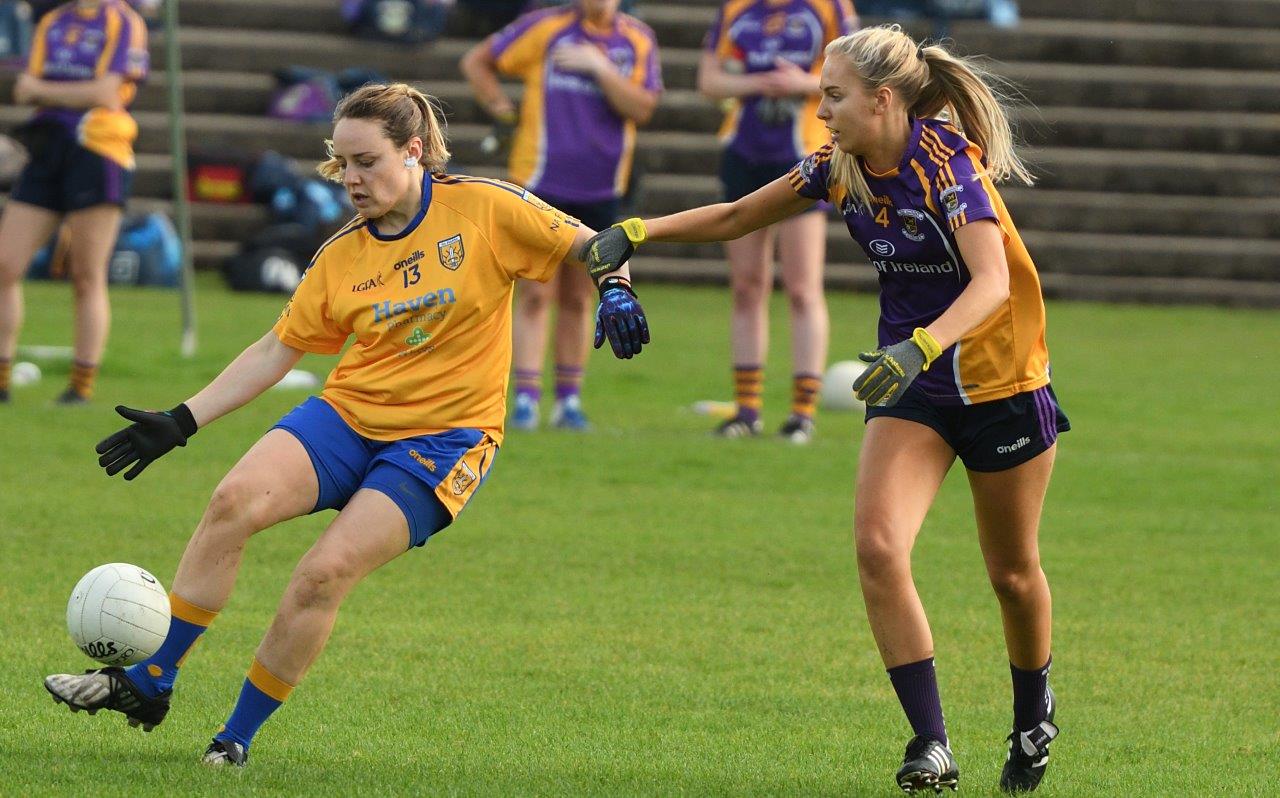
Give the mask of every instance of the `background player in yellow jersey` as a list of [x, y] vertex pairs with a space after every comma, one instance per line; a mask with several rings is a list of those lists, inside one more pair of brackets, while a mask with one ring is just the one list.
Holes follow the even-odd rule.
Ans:
[[58, 401], [65, 404], [83, 403], [91, 397], [99, 363], [106, 344], [110, 321], [106, 272], [132, 182], [137, 125], [127, 110], [149, 68], [145, 21], [123, 0], [79, 0], [54, 8], [38, 22], [26, 70], [18, 77], [13, 93], [16, 104], [36, 106], [36, 114], [18, 130], [32, 158], [20, 174], [0, 220], [0, 402], [7, 401], [11, 366], [23, 317], [22, 280], [34, 256], [63, 223], [69, 240], [69, 261], [75, 299], [74, 357], [69, 385]]
[[[646, 124], [655, 109], [662, 86], [657, 44], [652, 30], [642, 22], [618, 10], [618, 0], [575, 0], [568, 4], [527, 13], [470, 50], [460, 64], [479, 103], [497, 120], [511, 122], [517, 118], [514, 106], [498, 82], [498, 73], [520, 78], [525, 85], [509, 160], [509, 178], [595, 229], [604, 229], [619, 218], [619, 203], [630, 182], [637, 124]], [[592, 287], [583, 274], [570, 269], [548, 283], [522, 282], [515, 311], [515, 346], [516, 402], [511, 423], [520, 429], [537, 427], [550, 305], [557, 304], [554, 341], [556, 403], [550, 421], [559, 428], [584, 429], [587, 425], [579, 394], [587, 359]]]
[[[826, 131], [814, 114], [818, 100], [818, 76], [826, 44], [857, 27], [856, 15], [848, 0], [726, 0], [707, 35], [698, 73], [698, 87], [705, 95], [730, 101], [720, 136], [723, 146], [720, 169], [724, 202], [733, 202], [787, 173], [796, 162], [828, 140]], [[724, 243], [729, 265], [733, 309], [731, 331], [736, 413], [718, 427], [717, 434], [727, 437], [753, 436], [764, 428], [760, 417], [768, 338], [768, 300], [773, 288], [773, 259], [776, 246], [790, 309], [793, 373], [791, 410], [778, 432], [793, 443], [808, 443], [814, 431], [814, 415], [827, 355], [829, 324], [823, 284], [828, 204], [818, 203], [802, 214]]]
[[[178, 566], [171, 593], [173, 619], [166, 641], [153, 657], [128, 669], [106, 668], [80, 675], [54, 674], [44, 682], [55, 698], [77, 709], [113, 708], [150, 731], [168, 712], [174, 681], [186, 653], [229, 598], [247, 538], [284, 520], [332, 507], [341, 511], [299, 563], [244, 683], [239, 702], [204, 754], [208, 763], [243, 765], [254, 733], [297, 684], [324, 646], [343, 598], [364, 576], [451, 523], [482, 484], [502, 443], [511, 343], [511, 302], [515, 279], [549, 280], [563, 263], [580, 268], [579, 251], [592, 232], [531, 194], [509, 183], [442, 174], [448, 154], [440, 123], [428, 98], [406, 85], [366, 85], [340, 102], [324, 175], [343, 182], [359, 214], [321, 247], [273, 329], [247, 349], [204, 389], [167, 413], [116, 408], [134, 424], [99, 443], [100, 465], [129, 479], [206, 425], [243, 405], [275, 383], [307, 352], [335, 353], [356, 336], [320, 393], [298, 406], [261, 438], [219, 484]], [[624, 271], [601, 276], [596, 346], [607, 337], [618, 357], [632, 357], [648, 340], [647, 324]]]
[[923, 46], [892, 25], [838, 38], [827, 47], [818, 112], [833, 140], [798, 164], [790, 173], [742, 199], [647, 221], [632, 219], [597, 236], [591, 245], [592, 268], [609, 268], [625, 260], [639, 241], [725, 241], [805, 211], [820, 199], [834, 202], [881, 277], [879, 349], [863, 356], [871, 365], [852, 387], [868, 403], [867, 426], [858, 465], [854, 530], [861, 584], [873, 635], [914, 733], [896, 781], [906, 791], [956, 784], [959, 771], [948, 744], [934, 668], [932, 636], [912, 579], [910, 553], [927, 511], [957, 456], [965, 464], [973, 496], [980, 546], [1000, 605], [1012, 675], [1014, 724], [1000, 787], [1011, 791], [1035, 789], [1045, 771], [1049, 742], [1058, 734], [1048, 682], [1052, 603], [1038, 553], [1038, 527], [1060, 432], [1070, 428], [1049, 384], [1044, 307], [1036, 270], [992, 181], [1012, 177], [1031, 180], [1013, 147], [1007, 113], [977, 67], [937, 45]]

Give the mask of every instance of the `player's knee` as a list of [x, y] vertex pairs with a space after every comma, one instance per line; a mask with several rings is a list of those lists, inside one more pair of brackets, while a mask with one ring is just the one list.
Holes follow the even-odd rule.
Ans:
[[339, 603], [349, 589], [354, 576], [354, 570], [345, 558], [326, 554], [306, 556], [296, 570], [289, 591], [294, 605], [300, 608], [328, 607]]
[[753, 308], [758, 307], [766, 301], [771, 286], [765, 281], [749, 280], [751, 281], [737, 281], [732, 287], [732, 300], [735, 307], [740, 308]]
[[26, 262], [22, 262], [11, 253], [0, 250], [0, 287], [8, 288], [19, 283], [30, 265]]
[[799, 290], [794, 292], [789, 290], [787, 294], [790, 312], [794, 315], [807, 315], [816, 311], [823, 301], [822, 291]]
[[1031, 597], [1036, 591], [1042, 578], [1038, 564], [1005, 568], [989, 568], [988, 573], [990, 582], [994, 591], [1001, 601], [1020, 603]]
[[548, 312], [551, 298], [551, 294], [543, 290], [529, 290], [525, 289], [520, 292], [517, 302], [517, 307], [520, 312], [526, 314], [544, 314]]
[[250, 479], [232, 472], [214, 490], [205, 513], [206, 527], [221, 530], [234, 530], [238, 533], [252, 534], [266, 526], [262, 521], [262, 496], [260, 488]]
[[855, 524], [855, 551], [860, 572], [865, 577], [875, 578], [892, 577], [905, 569], [909, 572], [910, 549], [902, 543], [906, 536], [895, 532], [891, 525], [881, 520], [859, 518]]

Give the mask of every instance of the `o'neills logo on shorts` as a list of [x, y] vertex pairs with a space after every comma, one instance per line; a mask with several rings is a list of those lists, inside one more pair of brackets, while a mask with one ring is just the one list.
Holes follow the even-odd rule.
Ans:
[[423, 456], [415, 448], [408, 451], [409, 456], [423, 466], [430, 472], [436, 472], [437, 466], [434, 460]]
[[999, 454], [1004, 454], [1013, 453], [1031, 442], [1031, 438], [1023, 436], [1013, 443], [1008, 445], [1004, 445], [996, 447], [996, 452]]

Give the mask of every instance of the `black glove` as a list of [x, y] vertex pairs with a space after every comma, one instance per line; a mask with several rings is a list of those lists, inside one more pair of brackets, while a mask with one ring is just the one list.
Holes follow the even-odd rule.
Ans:
[[599, 283], [600, 301], [597, 311], [594, 347], [599, 349], [607, 337], [616, 357], [620, 359], [629, 359], [642, 351], [643, 345], [650, 343], [650, 334], [644, 311], [629, 283], [621, 277], [611, 276]]
[[132, 480], [154, 461], [178, 446], [185, 446], [189, 438], [197, 432], [197, 425], [191, 412], [185, 404], [181, 404], [171, 410], [160, 412], [143, 411], [121, 406], [115, 407], [118, 414], [134, 423], [99, 442], [95, 448], [100, 456], [98, 462], [105, 469], [108, 476], [113, 476], [129, 466], [134, 466], [123, 475], [126, 480]]
[[583, 245], [579, 258], [586, 263], [589, 274], [598, 281], [602, 275], [616, 270], [632, 256], [636, 248], [647, 239], [647, 229], [642, 220], [638, 218], [630, 218], [596, 234]]

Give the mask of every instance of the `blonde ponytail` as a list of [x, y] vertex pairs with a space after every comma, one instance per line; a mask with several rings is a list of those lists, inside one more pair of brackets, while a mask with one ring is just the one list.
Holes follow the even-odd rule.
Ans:
[[[896, 24], [871, 27], [833, 40], [826, 48], [826, 57], [846, 57], [867, 88], [873, 91], [885, 85], [896, 92], [912, 117], [948, 118], [964, 135], [982, 150], [988, 173], [995, 182], [1015, 178], [1031, 186], [1034, 178], [1016, 151], [1007, 105], [1016, 93], [1008, 82], [983, 69], [974, 59], [955, 56], [940, 45], [917, 43]], [[847, 196], [863, 208], [870, 209], [874, 199], [857, 158], [836, 148], [832, 154], [829, 184], [833, 197]]]

